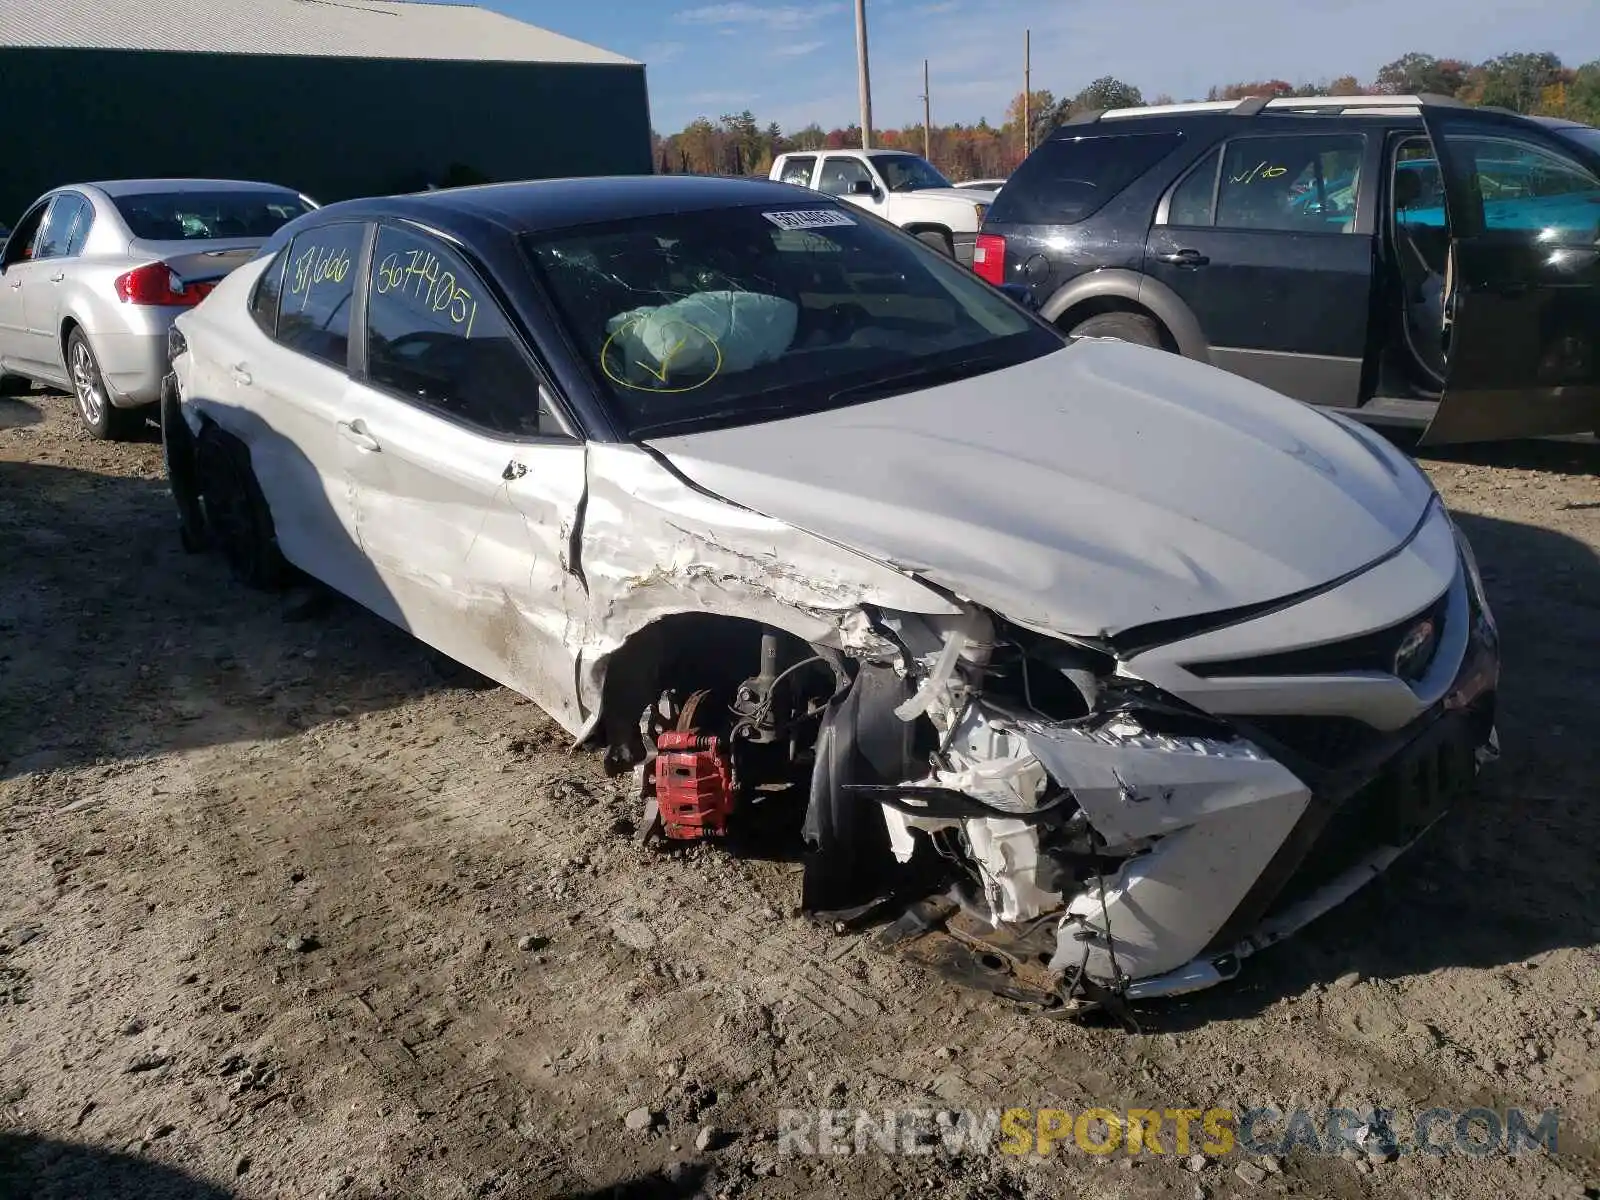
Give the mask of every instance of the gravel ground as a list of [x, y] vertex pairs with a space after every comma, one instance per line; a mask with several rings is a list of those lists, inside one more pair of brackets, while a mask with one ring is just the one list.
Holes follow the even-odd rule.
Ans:
[[[218, 563], [179, 552], [156, 442], [103, 446], [79, 433], [66, 397], [35, 394], [0, 407], [0, 1197], [504, 1197], [561, 1195], [896, 1196], [1581, 1196], [1600, 1183], [1600, 804], [1600, 703], [1600, 446], [1550, 442], [1477, 449], [1425, 463], [1475, 541], [1504, 632], [1503, 757], [1458, 809], [1387, 876], [1291, 942], [1252, 960], [1234, 985], [1143, 1012], [1143, 1032], [1035, 1020], [988, 996], [955, 990], [858, 936], [834, 936], [795, 917], [800, 869], [789, 848], [657, 850], [636, 845], [632, 801], [526, 700], [467, 682], [402, 633], [345, 604], [309, 615], [233, 585]], [[782, 1108], [1352, 1107], [1561, 1108], [1558, 1153], [1339, 1158], [1296, 1147], [1283, 1159], [1142, 1155], [788, 1157], [774, 1140]]]

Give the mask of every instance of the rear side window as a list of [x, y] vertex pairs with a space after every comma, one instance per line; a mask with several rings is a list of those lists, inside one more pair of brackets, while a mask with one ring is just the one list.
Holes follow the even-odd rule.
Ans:
[[288, 189], [215, 192], [151, 192], [114, 197], [115, 206], [135, 239], [141, 240], [172, 241], [242, 238], [268, 238], [288, 221], [311, 210], [304, 200]]
[[260, 329], [271, 338], [275, 336], [287, 248], [277, 253], [267, 265], [257, 283], [251, 302], [251, 315]]
[[93, 219], [93, 207], [86, 198], [72, 193], [71, 198], [74, 208], [66, 233], [66, 239], [63, 252], [66, 257], [78, 256], [83, 250]]
[[356, 222], [325, 225], [299, 234], [289, 246], [285, 260], [275, 339], [286, 348], [344, 369], [347, 363], [352, 304], [359, 275], [359, 263], [365, 226]]
[[812, 156], [791, 157], [786, 159], [780, 175], [780, 181], [789, 184], [809, 187], [816, 159]]
[[37, 259], [64, 257], [78, 214], [79, 199], [73, 193], [61, 193], [55, 198], [36, 241], [33, 256]]
[[1181, 145], [1183, 134], [1176, 132], [1072, 136], [1058, 133], [1033, 153], [1013, 175], [998, 196], [985, 223], [1050, 224], [1071, 224], [1087, 219]]
[[824, 159], [819, 189], [825, 193], [836, 196], [849, 195], [856, 184], [864, 182], [870, 184], [874, 182], [871, 174], [866, 165], [856, 158], [844, 156], [830, 156]]

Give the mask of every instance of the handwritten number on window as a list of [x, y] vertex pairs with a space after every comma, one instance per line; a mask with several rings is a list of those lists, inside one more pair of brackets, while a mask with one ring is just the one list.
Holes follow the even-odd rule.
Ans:
[[343, 284], [351, 265], [348, 253], [341, 249], [311, 245], [298, 255], [292, 264], [293, 276], [291, 295], [300, 297], [300, 309], [304, 310], [314, 288], [321, 284], [328, 283]]
[[425, 250], [390, 253], [380, 264], [376, 276], [376, 291], [381, 295], [395, 293], [412, 300], [430, 313], [446, 315], [453, 324], [466, 326], [465, 336], [471, 337], [478, 305], [468, 290], [460, 286], [452, 271], [441, 269], [440, 258]]
[[1280, 177], [1287, 173], [1287, 169], [1282, 166], [1269, 166], [1266, 161], [1262, 161], [1251, 170], [1242, 174], [1230, 177], [1230, 183], [1241, 185], [1250, 183], [1258, 179], [1272, 179]]

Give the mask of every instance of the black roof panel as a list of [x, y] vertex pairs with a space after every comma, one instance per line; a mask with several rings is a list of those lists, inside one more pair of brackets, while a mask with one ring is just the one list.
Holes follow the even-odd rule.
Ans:
[[833, 208], [835, 199], [806, 189], [761, 179], [679, 175], [640, 175], [542, 180], [484, 185], [333, 204], [322, 210], [324, 215], [401, 217], [447, 229], [471, 223], [486, 223], [511, 233], [536, 232], [607, 221], [763, 203], [791, 207], [802, 204]]

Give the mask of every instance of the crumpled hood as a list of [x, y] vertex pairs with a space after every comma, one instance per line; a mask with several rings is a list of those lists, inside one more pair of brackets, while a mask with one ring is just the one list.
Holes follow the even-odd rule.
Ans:
[[910, 572], [1024, 625], [1064, 634], [1109, 635], [1151, 622], [1193, 616], [1276, 599], [1337, 579], [1390, 553], [1413, 532], [1433, 493], [1424, 476], [1382, 440], [1239, 377], [1165, 352], [1085, 338], [1040, 359], [957, 383], [822, 413], [650, 442], [689, 480], [719, 496]]

